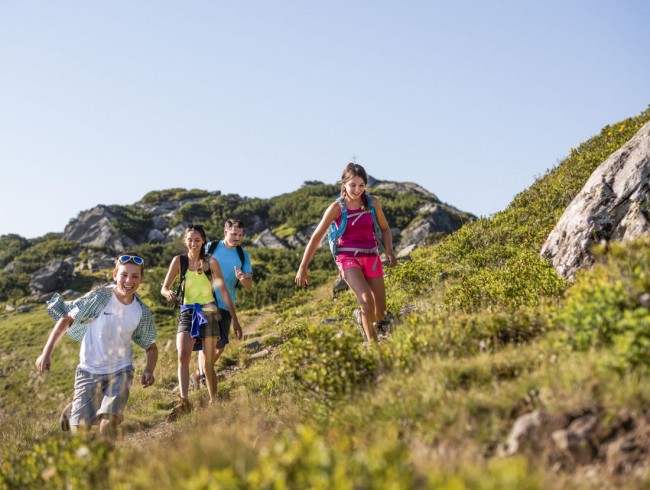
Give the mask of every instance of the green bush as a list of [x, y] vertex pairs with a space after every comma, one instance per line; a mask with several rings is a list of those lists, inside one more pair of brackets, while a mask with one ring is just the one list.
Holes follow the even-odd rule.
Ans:
[[34, 245], [22, 251], [15, 259], [16, 263], [20, 265], [20, 272], [31, 273], [46, 265], [46, 263], [53, 259], [66, 259], [78, 246], [78, 242], [74, 241], [59, 239], [51, 239], [53, 240], [36, 241]]
[[0, 235], [0, 267], [4, 267], [12, 261], [14, 257], [18, 256], [23, 251], [31, 246], [31, 242], [28, 240], [16, 234]]
[[431, 259], [431, 254], [430, 249], [424, 248], [417, 248], [411, 255], [410, 260], [399, 260], [395, 267], [384, 269], [387, 278], [386, 282], [387, 286], [393, 285], [404, 295], [410, 297], [418, 296], [429, 292], [435, 287], [444, 276], [435, 266], [435, 264]]
[[396, 429], [392, 428], [379, 430], [372, 445], [357, 446], [351, 436], [339, 433], [328, 439], [307, 426], [298, 426], [295, 431], [286, 431], [275, 444], [262, 450], [257, 467], [248, 475], [247, 482], [251, 488], [260, 489], [347, 489], [351, 490], [359, 488], [374, 489], [397, 488], [414, 488], [416, 483], [414, 471], [409, 461], [408, 449], [400, 440]]
[[187, 190], [183, 188], [173, 188], [160, 191], [153, 191], [146, 194], [141, 200], [142, 203], [153, 204], [159, 204], [165, 201], [178, 201], [188, 199], [202, 198], [211, 194], [207, 191], [198, 189]]
[[298, 230], [302, 230], [319, 222], [322, 217], [325, 210], [338, 196], [340, 189], [337, 185], [316, 184], [312, 185], [306, 185], [296, 191], [271, 198], [269, 201], [270, 205], [268, 213], [270, 227], [277, 227], [281, 225], [285, 225]]
[[359, 341], [357, 332], [334, 332], [330, 327], [311, 327], [303, 338], [294, 338], [282, 347], [282, 365], [279, 375], [296, 382], [305, 393], [327, 406], [367, 384], [375, 378], [378, 368], [377, 358], [371, 350], [365, 348]]
[[41, 442], [36, 442], [29, 451], [22, 450], [8, 455], [0, 466], [0, 488], [14, 489], [35, 488], [67, 489], [71, 488], [80, 489], [110, 489], [109, 476], [111, 469], [115, 464], [114, 451], [113, 447], [99, 441], [88, 440], [78, 437], [63, 439], [59, 436], [52, 436]]
[[550, 264], [540, 258], [539, 254], [523, 249], [521, 249], [506, 259], [500, 267], [486, 267], [476, 270], [474, 274], [463, 276], [459, 283], [448, 288], [445, 294], [445, 304], [466, 311], [476, 311], [481, 308], [498, 306], [503, 307], [536, 306], [544, 296], [559, 296], [565, 287], [565, 283], [556, 273]]
[[550, 328], [552, 319], [541, 306], [533, 308], [501, 309], [492, 312], [466, 313], [445, 310], [431, 311], [409, 316], [397, 325], [390, 342], [381, 344], [381, 364], [384, 369], [393, 369], [405, 372], [412, 372], [421, 358], [434, 354], [458, 358], [475, 355], [482, 351], [492, 352], [507, 345], [525, 343], [539, 336]]
[[118, 233], [124, 235], [137, 243], [147, 239], [147, 231], [152, 227], [152, 214], [138, 206], [132, 205], [122, 206], [114, 205], [108, 207], [115, 216], [111, 223], [115, 228]]
[[0, 269], [0, 300], [5, 301], [10, 300], [14, 302], [28, 295], [30, 291], [29, 284], [31, 278], [30, 274], [17, 272], [9, 273]]
[[600, 247], [594, 250], [597, 262], [594, 267], [578, 274], [575, 283], [567, 292], [565, 301], [557, 317], [558, 326], [564, 333], [562, 342], [575, 350], [582, 351], [592, 348], [601, 348], [615, 345], [619, 360], [619, 367], [623, 369], [637, 366], [650, 367], [650, 312], [646, 298], [650, 291], [650, 275], [647, 270], [650, 259], [650, 238], [646, 237], [635, 241], [626, 243], [611, 243], [607, 249]]

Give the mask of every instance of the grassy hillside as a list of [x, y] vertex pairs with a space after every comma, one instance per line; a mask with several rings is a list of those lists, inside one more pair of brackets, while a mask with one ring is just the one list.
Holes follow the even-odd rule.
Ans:
[[[505, 211], [470, 224], [433, 247], [420, 249], [388, 273], [389, 308], [401, 316], [391, 336], [375, 346], [361, 344], [351, 318], [355, 301], [348, 291], [333, 299], [327, 285], [302, 290], [266, 308], [247, 311], [242, 320], [249, 339], [231, 345], [219, 363], [219, 406], [213, 409], [200, 406], [207, 398], [206, 390], [191, 393], [197, 411], [170, 423], [166, 416], [175, 396], [176, 370], [173, 317], [163, 305], [156, 308], [161, 356], [153, 388], [134, 388], [119, 443], [111, 448], [96, 440], [71, 439], [57, 430], [58, 413], [70, 397], [78, 344], [65, 340], [55, 353], [52, 373], [39, 378], [31, 369], [52, 325], [43, 311], [0, 314], [0, 362], [3, 383], [0, 428], [0, 488], [249, 488], [440, 488], [444, 489], [647, 488], [650, 483], [647, 428], [650, 420], [650, 313], [648, 309], [650, 238], [598, 251], [597, 264], [568, 285], [538, 256], [541, 245], [563, 211], [599, 163], [628, 140], [650, 117], [648, 112], [605, 128], [518, 196]], [[560, 449], [553, 433], [587, 416], [598, 420], [597, 427], [581, 447]], [[518, 417], [537, 410], [543, 421], [510, 457], [506, 438]], [[602, 454], [612, 441], [627, 435], [625, 457]], [[147, 301], [156, 302], [157, 282], [148, 275]], [[142, 368], [143, 352], [136, 349], [137, 369]]]

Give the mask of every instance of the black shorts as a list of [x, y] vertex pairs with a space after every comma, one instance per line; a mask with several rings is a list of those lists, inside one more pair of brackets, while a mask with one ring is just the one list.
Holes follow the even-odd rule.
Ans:
[[229, 343], [229, 334], [232, 321], [232, 318], [228, 310], [226, 310], [219, 308], [219, 311], [221, 318], [219, 321], [219, 334], [220, 338], [217, 344], [217, 348], [222, 348]]
[[[221, 330], [219, 318], [220, 316], [219, 311], [203, 310], [208, 322], [200, 327], [200, 338], [211, 337], [216, 337], [220, 336], [220, 330]], [[191, 309], [180, 312], [177, 333], [191, 332], [192, 318], [193, 310]]]

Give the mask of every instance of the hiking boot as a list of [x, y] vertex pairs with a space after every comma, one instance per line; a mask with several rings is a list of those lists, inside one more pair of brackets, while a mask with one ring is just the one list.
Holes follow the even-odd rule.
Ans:
[[172, 421], [177, 419], [180, 416], [191, 412], [192, 408], [191, 404], [187, 398], [179, 398], [174, 405], [171, 410], [168, 416], [168, 420]]
[[385, 336], [389, 334], [395, 321], [395, 317], [391, 312], [387, 312], [383, 320], [376, 321], [376, 328], [378, 333]]
[[367, 337], [365, 331], [363, 327], [361, 312], [362, 311], [358, 308], [353, 311], [353, 316], [356, 324], [360, 332], [363, 342], [367, 341]]
[[69, 403], [63, 410], [60, 415], [59, 421], [60, 425], [62, 431], [70, 431], [70, 427], [69, 420], [71, 413], [72, 403]]

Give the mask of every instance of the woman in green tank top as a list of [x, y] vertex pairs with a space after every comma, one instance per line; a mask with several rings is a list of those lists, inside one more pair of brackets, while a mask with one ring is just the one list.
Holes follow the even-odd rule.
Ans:
[[[183, 413], [192, 409], [188, 399], [189, 381], [189, 369], [192, 351], [195, 343], [200, 339], [207, 364], [212, 366], [217, 344], [220, 337], [219, 315], [214, 296], [214, 289], [217, 288], [221, 294], [233, 319], [238, 317], [226, 287], [218, 261], [212, 257], [206, 257], [204, 249], [207, 239], [203, 226], [189, 224], [185, 231], [184, 240], [187, 251], [186, 255], [175, 256], [171, 263], [160, 293], [170, 302], [182, 301], [176, 340], [178, 356], [178, 372], [180, 400], [173, 410], [173, 414]], [[213, 368], [206, 371], [206, 380], [211, 403], [216, 399], [217, 379]], [[179, 274], [181, 274], [181, 295], [170, 288]]]

